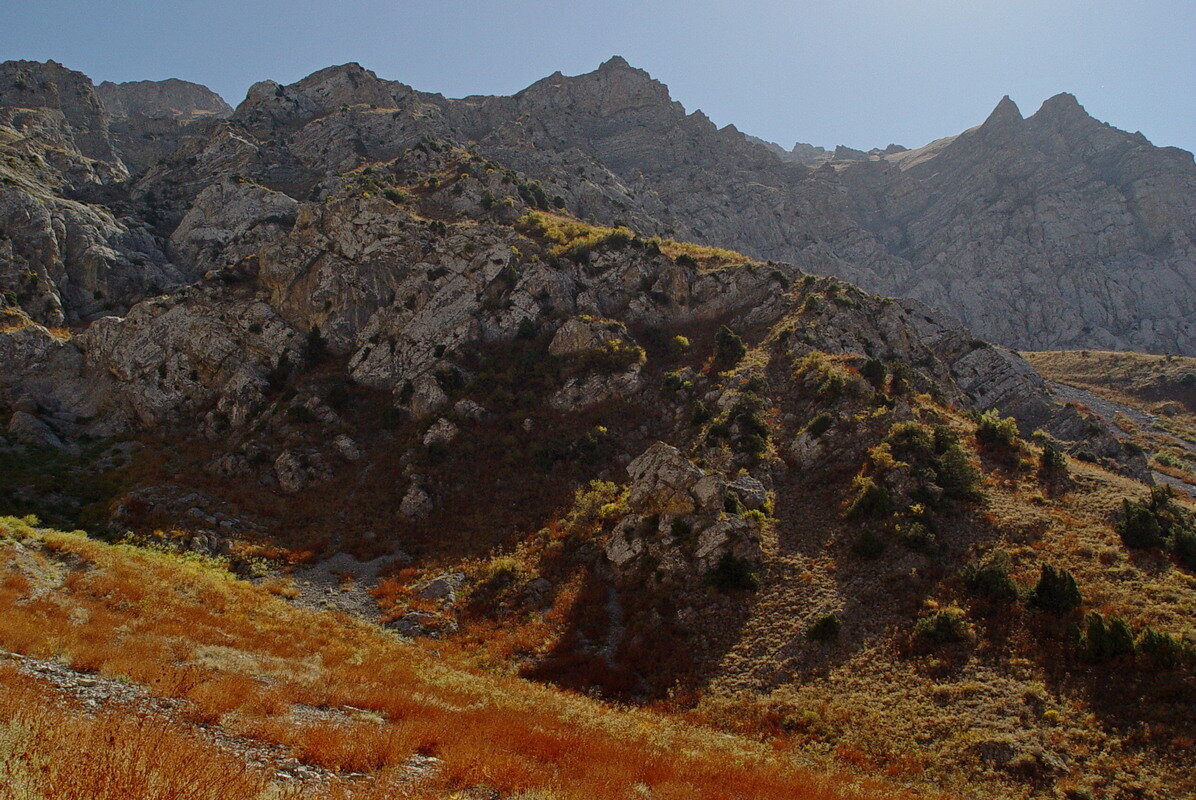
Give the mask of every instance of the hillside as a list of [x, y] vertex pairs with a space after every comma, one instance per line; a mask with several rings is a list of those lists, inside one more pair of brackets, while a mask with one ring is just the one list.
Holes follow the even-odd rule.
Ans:
[[[1196, 735], [1196, 518], [1190, 498], [1171, 490], [1186, 411], [1156, 405], [1159, 431], [1131, 427], [1117, 409], [1180, 400], [1189, 359], [1123, 354], [1014, 353], [958, 321], [934, 274], [943, 236], [966, 227], [951, 191], [966, 196], [978, 223], [1038, 267], [1011, 229], [1018, 228], [1062, 276], [1090, 261], [1085, 236], [1033, 227], [1054, 186], [1078, 193], [1068, 219], [1089, 219], [1089, 200], [1127, 205], [1101, 232], [1133, 228], [1093, 246], [1138, 280], [1146, 269], [1170, 304], [1156, 315], [1147, 300], [1107, 317], [1070, 293], [1038, 292], [1044, 318], [999, 335], [1005, 342], [1184, 348], [1189, 295], [1163, 278], [1185, 272], [1182, 220], [1187, 161], [1092, 120], [1063, 98], [1027, 120], [1004, 101], [986, 125], [923, 149], [834, 154], [814, 171], [674, 103], [663, 85], [616, 58], [587, 76], [551, 76], [512, 97], [440, 98], [346, 64], [287, 85], [259, 82], [232, 113], [201, 87], [180, 82], [95, 87], [61, 65], [11, 61], [0, 72], [0, 281], [0, 506], [4, 571], [1, 767], [54, 799], [91, 773], [52, 766], [71, 737], [96, 742], [87, 757], [126, 764], [129, 782], [151, 765], [95, 738], [106, 725], [172, 743], [166, 765], [192, 762], [208, 796], [307, 796], [628, 797], [1177, 797], [1196, 791], [1186, 766]], [[1022, 290], [979, 282], [997, 252], [963, 231], [976, 248], [959, 297], [1016, 299]], [[920, 285], [940, 306], [872, 293], [869, 276]], [[1054, 324], [1056, 301], [1104, 320]], [[991, 159], [1018, 167], [1016, 180], [992, 182]], [[972, 203], [995, 190], [1042, 201]], [[114, 784], [109, 796], [148, 791]]]
[[1076, 394], [1077, 401], [1103, 406], [1097, 411], [1114, 422], [1142, 448], [1152, 454], [1152, 467], [1158, 480], [1169, 483], [1191, 494], [1196, 494], [1196, 358], [1099, 351], [1060, 351], [1023, 354], [1045, 378], [1091, 395]]
[[445, 797], [457, 790], [498, 791], [503, 797], [624, 798], [641, 785], [658, 797], [714, 798], [745, 791], [753, 797], [850, 798], [901, 794], [882, 785], [845, 776], [820, 778], [785, 764], [769, 747], [642, 711], [626, 711], [517, 680], [479, 676], [451, 667], [418, 647], [342, 615], [293, 609], [277, 595], [287, 593], [282, 581], [258, 588], [236, 580], [213, 560], [183, 559], [152, 551], [97, 543], [80, 536], [33, 528], [27, 520], [0, 519], [3, 605], [0, 647], [28, 655], [0, 654], [0, 776], [0, 797], [213, 798], [301, 797], [306, 790], [328, 797]]

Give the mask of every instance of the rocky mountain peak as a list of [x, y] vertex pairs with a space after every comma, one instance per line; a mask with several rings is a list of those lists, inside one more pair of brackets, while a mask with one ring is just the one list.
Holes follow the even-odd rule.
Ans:
[[105, 81], [98, 85], [96, 89], [109, 115], [115, 118], [139, 115], [152, 118], [167, 117], [182, 117], [187, 118], [205, 114], [223, 117], [231, 115], [233, 109], [222, 97], [203, 85], [174, 78], [162, 80], [148, 80], [117, 83]]
[[1020, 127], [1024, 120], [1019, 108], [1009, 96], [1005, 95], [978, 129], [977, 133], [986, 137], [1005, 134], [1013, 131]]
[[521, 100], [534, 104], [543, 103], [560, 104], [597, 113], [604, 116], [623, 112], [653, 108], [666, 109], [669, 116], [679, 117], [685, 114], [679, 103], [672, 100], [666, 85], [656, 80], [646, 71], [633, 67], [622, 56], [613, 56], [593, 71], [572, 77], [556, 74], [532, 85], [515, 96]]
[[1062, 92], [1047, 99], [1035, 114], [1035, 118], [1072, 119], [1092, 119], [1073, 94]]
[[27, 108], [48, 108], [62, 113], [80, 153], [87, 157], [117, 165], [120, 172], [124, 169], [111, 143], [104, 107], [90, 79], [82, 73], [68, 68], [57, 62], [9, 61], [0, 64], [0, 105]]
[[604, 62], [599, 66], [599, 70], [605, 70], [610, 71], [623, 69], [622, 70], [644, 71], [633, 67], [630, 64], [625, 58], [619, 55], [613, 55], [608, 60]]
[[301, 124], [346, 106], [367, 105], [384, 108], [394, 108], [413, 91], [411, 87], [396, 81], [384, 80], [354, 61], [320, 70], [290, 85], [283, 86], [273, 81], [264, 81], [254, 84], [250, 89], [245, 100], [238, 106], [232, 117], [251, 127]]

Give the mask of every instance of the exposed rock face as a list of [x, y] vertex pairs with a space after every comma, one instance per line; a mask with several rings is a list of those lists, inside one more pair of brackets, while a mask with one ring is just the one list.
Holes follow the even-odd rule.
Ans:
[[1174, 148], [1155, 148], [1139, 134], [1127, 134], [1091, 118], [1070, 94], [1050, 98], [1035, 115], [1025, 119], [1006, 97], [983, 125], [951, 139], [843, 171], [859, 219], [895, 254], [910, 262], [916, 272], [872, 285], [884, 293], [916, 297], [955, 314], [977, 334], [1010, 345], [1029, 348], [1101, 348], [1193, 352], [1196, 347], [1196, 175], [1191, 154]]
[[627, 470], [632, 482], [631, 494], [629, 500], [630, 505], [649, 514], [686, 514], [695, 510], [695, 501], [690, 492], [703, 473], [674, 447], [661, 442], [654, 445], [629, 464]]
[[221, 98], [205, 86], [176, 79], [158, 81], [137, 81], [121, 83], [103, 82], [97, 88], [110, 121], [111, 137], [122, 159], [133, 175], [140, 175], [154, 164], [170, 156], [190, 137], [203, 134], [214, 121], [229, 116], [233, 109]]
[[[187, 271], [170, 262], [150, 226], [122, 208], [118, 210], [87, 198], [107, 191], [111, 182], [127, 175], [110, 144], [106, 114], [86, 77], [53, 63], [9, 62], [0, 67], [0, 149], [5, 155], [0, 165], [0, 291], [10, 291], [35, 321], [56, 325], [88, 319], [109, 311], [121, 311], [140, 298], [175, 288], [187, 279]], [[22, 106], [40, 104], [27, 111]]]
[[[256, 84], [226, 123], [227, 107], [200, 87], [176, 81], [104, 84], [127, 159], [141, 176], [132, 191], [162, 225], [174, 229], [206, 187], [240, 177], [298, 200], [335, 190], [335, 176], [368, 162], [394, 158], [427, 141], [472, 141], [477, 151], [539, 181], [540, 191], [584, 218], [735, 248], [755, 256], [784, 260], [812, 272], [838, 275], [876, 292], [917, 298], [960, 318], [980, 336], [1016, 347], [1106, 347], [1194, 353], [1192, 221], [1196, 174], [1190, 155], [1097, 123], [1068, 96], [1054, 98], [1027, 120], [1006, 100], [983, 126], [910, 152], [896, 145], [867, 152], [796, 145], [792, 152], [713, 124], [700, 112], [687, 114], [663, 85], [617, 56], [585, 76], [552, 75], [513, 96], [447, 100], [377, 76], [356, 64], [330, 67], [287, 87], [268, 81]], [[106, 133], [109, 118], [82, 76], [55, 65], [11, 62], [3, 101], [59, 109], [82, 150], [117, 163]], [[79, 87], [69, 92], [37, 87], [60, 84]]]
[[137, 116], [150, 117], [191, 117], [207, 114], [223, 117], [231, 115], [233, 109], [218, 95], [203, 85], [172, 78], [158, 81], [145, 80], [116, 83], [105, 81], [99, 84], [96, 89], [109, 115], [121, 118]]
[[110, 163], [116, 172], [123, 172], [123, 167], [109, 137], [109, 121], [104, 111], [104, 107], [89, 78], [80, 72], [68, 69], [57, 62], [7, 61], [0, 64], [0, 106], [54, 109], [62, 114], [74, 143], [80, 153], [89, 158]]

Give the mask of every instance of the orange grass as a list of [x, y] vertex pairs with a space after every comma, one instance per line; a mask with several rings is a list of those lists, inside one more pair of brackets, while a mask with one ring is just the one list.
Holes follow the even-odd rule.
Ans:
[[[725, 798], [831, 798], [900, 796], [894, 789], [844, 789], [842, 780], [814, 776], [795, 768], [767, 746], [643, 711], [622, 710], [560, 690], [509, 677], [480, 676], [449, 666], [421, 648], [343, 615], [294, 608], [266, 590], [203, 566], [160, 553], [100, 544], [79, 535], [31, 531], [15, 520], [0, 520], [0, 566], [6, 561], [3, 535], [41, 542], [48, 572], [64, 563], [72, 565], [58, 588], [34, 598], [21, 581], [0, 581], [0, 647], [42, 658], [62, 658], [77, 668], [130, 679], [161, 695], [186, 699], [196, 722], [220, 725], [236, 733], [290, 748], [302, 761], [335, 770], [377, 774], [400, 767], [415, 753], [437, 756], [441, 763], [430, 779], [446, 791], [484, 785], [502, 792], [539, 789], [559, 798], [597, 799], [634, 797], [637, 785], [649, 787], [654, 798]], [[296, 713], [297, 703], [323, 710], [328, 720]]]
[[131, 713], [105, 713], [91, 717], [54, 703], [42, 683], [20, 673], [13, 665], [0, 665], [0, 800], [27, 800], [34, 797], [55, 800], [247, 800], [258, 797], [267, 785], [260, 774], [250, 770], [240, 758], [163, 719]]

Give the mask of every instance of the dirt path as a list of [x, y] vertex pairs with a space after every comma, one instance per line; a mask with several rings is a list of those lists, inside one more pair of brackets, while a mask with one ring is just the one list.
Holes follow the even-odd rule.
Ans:
[[[1051, 389], [1062, 401], [1073, 401], [1085, 405], [1112, 425], [1117, 416], [1121, 415], [1129, 419], [1135, 424], [1155, 435], [1196, 456], [1196, 445], [1170, 433], [1157, 416], [1135, 407], [1123, 404], [1103, 398], [1087, 390], [1067, 384], [1051, 381], [1047, 381]], [[1153, 469], [1152, 474], [1156, 483], [1169, 485], [1196, 498], [1196, 486], [1192, 486], [1176, 478]]]

